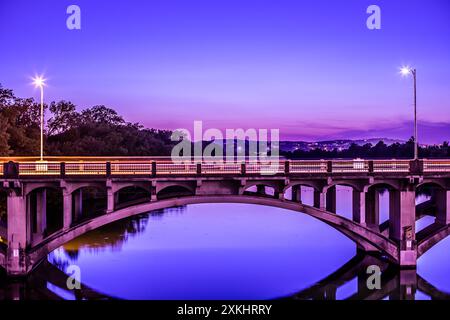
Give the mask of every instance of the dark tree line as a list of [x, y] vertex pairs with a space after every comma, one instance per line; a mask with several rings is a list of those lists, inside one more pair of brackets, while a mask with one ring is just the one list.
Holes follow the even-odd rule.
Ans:
[[[104, 106], [95, 106], [78, 112], [75, 105], [68, 101], [58, 101], [44, 106], [50, 116], [45, 129], [45, 155], [86, 155], [108, 156], [106, 155], [125, 156], [169, 155], [174, 143], [170, 139], [172, 132], [165, 130], [148, 129], [137, 123], [126, 122], [117, 112]], [[0, 84], [0, 156], [6, 156], [35, 155], [39, 154], [40, 142], [40, 105], [32, 98], [24, 99], [16, 97], [12, 90], [2, 88]]]
[[[348, 149], [340, 150], [335, 149], [331, 151], [316, 149], [308, 151], [297, 150], [293, 152], [281, 152], [286, 158], [295, 159], [320, 159], [343, 158], [358, 158], [381, 159], [391, 158], [402, 159], [409, 159], [413, 158], [414, 150], [414, 140], [412, 138], [404, 144], [396, 143], [387, 146], [382, 140], [375, 145], [369, 144], [362, 145], [352, 144]], [[450, 148], [448, 142], [445, 142], [441, 145], [435, 145], [424, 147], [419, 147], [419, 158], [450, 158]]]

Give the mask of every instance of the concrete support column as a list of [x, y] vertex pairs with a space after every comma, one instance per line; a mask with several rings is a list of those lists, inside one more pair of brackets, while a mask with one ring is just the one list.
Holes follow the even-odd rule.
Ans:
[[63, 229], [69, 229], [72, 223], [72, 194], [66, 191], [68, 190], [64, 189], [63, 190]]
[[353, 189], [352, 202], [353, 221], [358, 223], [362, 225], [366, 225], [366, 192], [361, 192], [357, 190]]
[[257, 194], [262, 195], [266, 195], [265, 188], [265, 186], [263, 185], [257, 185]]
[[112, 188], [107, 188], [107, 213], [110, 213], [114, 211], [115, 194], [113, 192]]
[[333, 213], [336, 213], [336, 186], [331, 186], [326, 192], [326, 210]]
[[366, 218], [365, 216], [366, 225], [370, 228], [376, 231], [379, 231], [379, 218], [380, 214], [379, 205], [379, 191], [375, 189], [369, 189], [365, 196], [365, 212]]
[[47, 215], [47, 193], [45, 189], [41, 189], [43, 190], [39, 190], [36, 194], [36, 225], [35, 234], [32, 236], [35, 238], [43, 238], [45, 235], [45, 233], [47, 225], [46, 221]]
[[15, 276], [24, 276], [27, 272], [27, 265], [25, 249], [27, 244], [27, 230], [30, 226], [27, 226], [26, 203], [26, 197], [19, 196], [12, 192], [8, 195], [7, 202], [8, 226], [7, 230], [8, 238], [8, 242], [6, 268], [8, 275]]
[[434, 200], [436, 204], [437, 211], [436, 216], [436, 222], [440, 224], [445, 225], [450, 224], [450, 190], [440, 190], [436, 192], [434, 196]]
[[277, 192], [277, 190], [274, 194], [274, 196], [275, 198], [280, 200], [284, 200], [284, 193], [282, 192]]
[[299, 203], [302, 203], [301, 192], [301, 187], [300, 185], [296, 185], [292, 187], [292, 201]]
[[156, 201], [157, 201], [156, 183], [157, 182], [153, 183], [152, 181], [152, 184], [150, 188], [151, 188], [150, 191], [151, 195], [150, 196], [150, 200], [151, 202]]
[[395, 190], [390, 191], [389, 222], [389, 237], [399, 243], [399, 264], [403, 267], [416, 267], [417, 254], [415, 240], [415, 212], [416, 208], [415, 203], [415, 191], [414, 186], [409, 185], [399, 191]]
[[82, 219], [83, 209], [83, 194], [82, 189], [78, 189], [80, 190], [76, 190], [72, 195], [73, 199], [73, 205], [74, 203], [73, 210], [73, 222], [76, 222]]
[[326, 192], [322, 192], [315, 190], [314, 191], [314, 207], [315, 207], [322, 210], [326, 210]]

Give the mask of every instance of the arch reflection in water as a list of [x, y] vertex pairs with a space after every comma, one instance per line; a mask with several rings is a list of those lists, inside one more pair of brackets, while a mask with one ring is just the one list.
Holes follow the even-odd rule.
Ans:
[[[377, 299], [448, 298], [447, 294], [436, 289], [412, 271], [400, 272], [385, 261], [369, 256], [352, 257], [355, 251], [354, 245], [340, 234], [323, 224], [303, 215], [280, 209], [248, 205], [196, 205], [155, 212], [112, 224], [67, 244], [49, 257], [53, 264], [42, 263], [26, 283], [9, 283], [0, 285], [2, 298], [101, 299], [119, 298], [162, 299], [266, 299], [281, 298], [310, 299]], [[80, 265], [82, 272], [82, 289], [71, 291], [66, 289], [66, 276], [63, 272], [70, 263]], [[365, 271], [368, 264], [378, 264], [382, 269], [382, 290], [368, 291], [365, 286], [367, 275]]]

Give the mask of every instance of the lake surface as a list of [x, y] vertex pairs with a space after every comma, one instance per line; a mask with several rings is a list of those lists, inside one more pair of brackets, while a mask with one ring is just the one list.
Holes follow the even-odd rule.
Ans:
[[[0, 281], [0, 298], [73, 299], [102, 299], [106, 298], [127, 299], [248, 299], [305, 298], [324, 297], [333, 299], [358, 298], [368, 298], [358, 293], [358, 280], [365, 269], [354, 275], [353, 279], [343, 281], [330, 295], [328, 287], [319, 281], [332, 275], [356, 255], [355, 244], [327, 225], [304, 214], [276, 208], [243, 204], [199, 204], [153, 212], [117, 222], [93, 231], [61, 247], [48, 256], [49, 263], [44, 263], [35, 270], [31, 282], [19, 283], [4, 280]], [[433, 294], [450, 292], [450, 279], [446, 276], [450, 266], [450, 239], [446, 239], [421, 257], [418, 262], [417, 275], [433, 288]], [[337, 213], [348, 217], [351, 215], [351, 189], [338, 187]], [[74, 265], [79, 269], [83, 290], [70, 291], [65, 284], [66, 274]], [[381, 222], [387, 219], [388, 197], [387, 193], [381, 195]], [[414, 287], [414, 299], [429, 299], [431, 294]], [[312, 203], [313, 192], [305, 188], [301, 192], [305, 203]], [[432, 219], [421, 219], [417, 224], [420, 229], [430, 223]], [[396, 296], [391, 294], [382, 298], [395, 300]]]

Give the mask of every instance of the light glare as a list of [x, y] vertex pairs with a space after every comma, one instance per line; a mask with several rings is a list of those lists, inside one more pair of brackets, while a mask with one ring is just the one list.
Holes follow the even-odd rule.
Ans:
[[45, 79], [41, 76], [35, 76], [37, 77], [33, 78], [33, 84], [37, 87], [43, 87], [45, 84]]
[[400, 69], [400, 73], [404, 76], [406, 76], [410, 74], [411, 72], [411, 68], [407, 66], [404, 66]]

